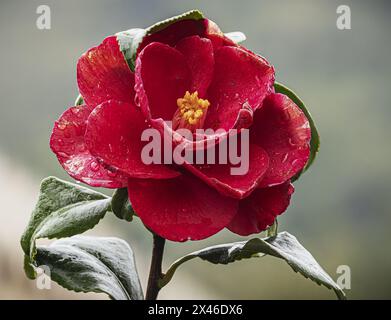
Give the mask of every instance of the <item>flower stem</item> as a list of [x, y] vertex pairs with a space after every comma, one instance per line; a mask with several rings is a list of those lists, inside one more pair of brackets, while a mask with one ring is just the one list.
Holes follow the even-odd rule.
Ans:
[[153, 247], [151, 263], [149, 276], [146, 295], [146, 300], [156, 300], [160, 289], [158, 283], [162, 276], [162, 262], [165, 243], [165, 239], [153, 233]]

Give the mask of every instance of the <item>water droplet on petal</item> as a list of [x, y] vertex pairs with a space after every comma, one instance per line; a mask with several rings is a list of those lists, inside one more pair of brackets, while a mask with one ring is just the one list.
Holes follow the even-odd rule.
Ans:
[[58, 129], [63, 130], [66, 128], [66, 124], [62, 122], [59, 122], [57, 125]]
[[64, 152], [58, 152], [58, 156], [63, 157], [68, 157], [68, 154]]
[[261, 79], [257, 76], [255, 76], [256, 84], [257, 82], [258, 87], [262, 87], [262, 83]]
[[71, 109], [71, 110], [73, 114], [78, 114], [80, 112], [80, 108], [79, 107], [75, 107]]
[[287, 121], [291, 120], [291, 114], [289, 110], [285, 110], [283, 114], [285, 116], [283, 116], [285, 121]]
[[116, 177], [117, 173], [118, 172], [110, 171], [109, 169], [108, 173], [108, 177], [109, 176], [113, 178]]
[[100, 166], [98, 162], [94, 161], [92, 162], [91, 162], [90, 166], [91, 170], [96, 171], [94, 172], [98, 171], [99, 167]]
[[294, 159], [291, 164], [292, 164], [293, 168], [299, 161], [299, 159]]
[[135, 102], [136, 107], [140, 107], [140, 103], [138, 95], [136, 93], [134, 100], [134, 104]]
[[292, 140], [294, 139], [290, 138], [288, 140], [289, 145], [293, 147], [295, 147], [297, 144]]

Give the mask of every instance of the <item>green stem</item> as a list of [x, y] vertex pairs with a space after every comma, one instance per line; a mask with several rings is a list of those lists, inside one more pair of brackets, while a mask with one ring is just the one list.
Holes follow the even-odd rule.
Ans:
[[146, 300], [156, 300], [159, 292], [160, 291], [159, 282], [163, 275], [162, 272], [162, 265], [163, 255], [165, 243], [165, 239], [153, 233], [153, 249], [151, 263], [149, 276], [146, 295]]

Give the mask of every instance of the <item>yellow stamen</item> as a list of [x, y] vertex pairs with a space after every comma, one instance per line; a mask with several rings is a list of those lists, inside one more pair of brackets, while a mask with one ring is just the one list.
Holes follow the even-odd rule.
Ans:
[[183, 120], [189, 124], [194, 125], [198, 123], [202, 119], [204, 119], [208, 108], [210, 104], [208, 100], [199, 98], [198, 96], [198, 92], [196, 91], [191, 94], [187, 90], [183, 98], [177, 98], [177, 104], [178, 108]]

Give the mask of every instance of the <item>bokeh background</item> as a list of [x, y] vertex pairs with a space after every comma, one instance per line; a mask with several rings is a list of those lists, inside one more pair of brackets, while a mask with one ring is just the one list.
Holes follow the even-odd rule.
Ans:
[[[45, 176], [54, 175], [71, 180], [62, 170], [47, 145], [53, 121], [74, 101], [77, 92], [75, 68], [78, 57], [90, 47], [99, 43], [105, 36], [134, 27], [145, 27], [157, 21], [194, 8], [200, 9], [226, 32], [240, 30], [247, 35], [246, 46], [268, 58], [275, 65], [277, 79], [297, 91], [311, 111], [321, 135], [321, 151], [314, 165], [296, 184], [296, 191], [289, 209], [279, 220], [281, 230], [289, 230], [308, 248], [335, 280], [338, 265], [348, 265], [352, 272], [351, 290], [347, 290], [348, 298], [391, 298], [391, 235], [390, 231], [391, 217], [391, 172], [390, 123], [391, 117], [390, 56], [391, 4], [386, 1], [303, 1], [223, 0], [189, 1], [177, 0], [157, 1], [94, 0], [42, 1], [0, 0], [0, 34], [1, 38], [0, 83], [0, 298], [45, 299], [105, 299], [104, 295], [71, 293], [52, 283], [52, 290], [37, 290], [35, 283], [24, 276], [22, 268], [22, 252], [18, 242], [37, 198], [40, 180]], [[195, 260], [182, 266], [171, 283], [161, 293], [161, 298], [298, 299], [334, 299], [333, 293], [292, 272], [286, 264], [274, 258], [268, 257], [237, 262], [226, 266], [217, 266]], [[144, 285], [149, 267], [151, 237], [138, 221], [130, 223], [121, 221], [109, 214], [91, 234], [125, 237], [135, 250], [138, 268]], [[181, 244], [169, 242], [166, 248], [165, 266], [182, 254], [213, 244], [243, 239], [225, 231], [207, 240]], [[52, 14], [52, 30], [37, 30], [36, 25], [36, 7], [42, 4], [50, 5]], [[341, 4], [349, 5], [352, 13], [352, 29], [341, 31], [336, 28], [336, 7]]]

